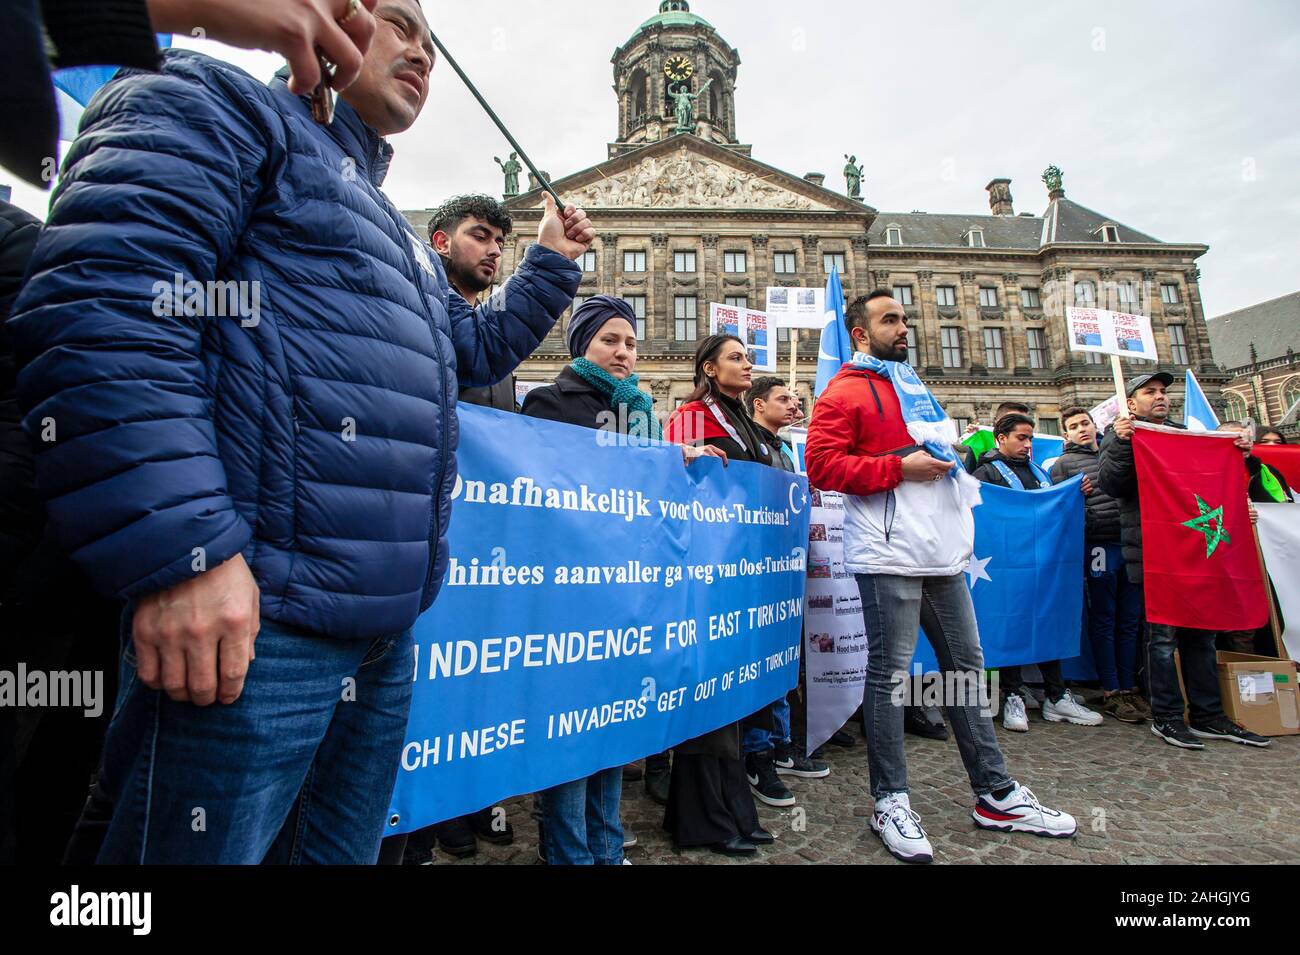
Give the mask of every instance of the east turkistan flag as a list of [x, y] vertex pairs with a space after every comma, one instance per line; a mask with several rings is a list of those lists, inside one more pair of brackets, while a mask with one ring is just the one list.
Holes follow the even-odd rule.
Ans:
[[1217, 430], [1220, 422], [1203, 391], [1194, 373], [1189, 369], [1186, 374], [1184, 414], [1186, 426], [1190, 431], [1202, 433]]
[[853, 356], [854, 350], [845, 325], [845, 300], [837, 268], [833, 265], [827, 281], [825, 296], [826, 322], [822, 332], [818, 358], [818, 367], [815, 396], [820, 397], [832, 379]]
[[[1035, 433], [1031, 454], [1033, 461], [1045, 470], [1050, 470], [1064, 451], [1064, 437]], [[992, 428], [980, 427], [962, 440], [962, 444], [973, 452], [977, 463], [988, 452], [996, 449], [996, 442]]]
[[[56, 100], [60, 117], [60, 139], [70, 141], [76, 137], [82, 115], [93, 97], [119, 70], [118, 66], [106, 65], [67, 68], [53, 71]], [[160, 50], [171, 47], [171, 34], [159, 34], [155, 36]]]
[[[1018, 491], [987, 483], [981, 486], [983, 503], [973, 511], [975, 525], [974, 552], [965, 575], [971, 591], [986, 667], [993, 668], [1073, 659], [1081, 653], [1084, 567], [1084, 516], [1080, 476], [1046, 490]], [[938, 664], [928, 640], [921, 639], [914, 660], [926, 673], [938, 671]]]

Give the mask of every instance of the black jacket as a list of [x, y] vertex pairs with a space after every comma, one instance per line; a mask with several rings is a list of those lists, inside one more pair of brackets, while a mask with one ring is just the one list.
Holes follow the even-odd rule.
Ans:
[[[552, 385], [541, 387], [530, 391], [524, 400], [523, 415], [599, 430], [602, 423], [600, 416], [612, 414], [609, 399], [596, 388], [580, 376], [570, 367], [565, 367]], [[615, 417], [603, 420], [616, 421]]]
[[467, 388], [460, 391], [458, 399], [460, 403], [491, 408], [510, 413], [516, 413], [520, 410], [516, 400], [516, 389], [513, 375], [495, 385], [484, 388]]
[[1120, 503], [1100, 488], [1098, 474], [1100, 467], [1100, 449], [1069, 443], [1065, 448], [1061, 456], [1051, 470], [1050, 475], [1054, 484], [1063, 483], [1082, 473], [1091, 480], [1094, 490], [1085, 499], [1085, 540], [1090, 543], [1118, 543], [1120, 539]]
[[[1142, 534], [1138, 483], [1131, 441], [1123, 441], [1117, 437], [1112, 426], [1106, 432], [1101, 442], [1098, 475], [1098, 482], [1102, 491], [1119, 501], [1120, 509], [1121, 541], [1130, 581], [1135, 584], [1143, 583], [1142, 548]], [[1184, 426], [1166, 418], [1162, 425], [1186, 430]]]
[[774, 466], [791, 473], [796, 473], [796, 469], [791, 457], [786, 454], [783, 449], [785, 445], [781, 438], [767, 429], [755, 420], [755, 427], [772, 453], [770, 463]]
[[980, 460], [980, 463], [972, 475], [982, 482], [1006, 487], [1010, 487], [1001, 472], [994, 466], [994, 462], [1002, 462], [1019, 477], [1025, 490], [1039, 490], [1039, 479], [1029, 466], [1028, 460], [1016, 461], [1008, 458], [995, 450], [987, 452]]
[[[20, 288], [41, 227], [40, 221], [11, 204], [0, 202], [0, 603], [7, 602], [28, 589], [28, 584], [18, 581], [20, 567], [24, 576], [44, 577], [50, 569], [52, 554], [34, 562], [32, 553], [42, 539], [44, 524], [44, 506], [35, 491], [33, 453], [21, 424], [22, 415], [15, 394], [17, 361], [13, 344], [5, 323]], [[53, 541], [41, 550], [53, 551]], [[42, 564], [45, 568], [38, 571], [34, 563]]]

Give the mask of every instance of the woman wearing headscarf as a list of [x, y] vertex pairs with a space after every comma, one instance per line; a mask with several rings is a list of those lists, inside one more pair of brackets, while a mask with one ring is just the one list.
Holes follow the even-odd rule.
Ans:
[[[725, 855], [754, 855], [759, 844], [771, 844], [775, 839], [760, 824], [741, 752], [741, 724], [731, 724], [675, 747], [665, 826], [679, 848], [706, 846]], [[667, 423], [666, 438], [676, 443], [724, 451], [729, 459], [780, 466], [740, 400], [752, 383], [752, 366], [745, 343], [733, 335], [713, 335], [703, 340], [697, 348], [694, 367], [695, 391]], [[772, 729], [769, 707], [745, 721], [745, 725]]]
[[[573, 361], [561, 372], [554, 384], [530, 391], [523, 405], [523, 415], [644, 439], [661, 440], [662, 434], [651, 396], [640, 390], [635, 370], [637, 357], [636, 315], [629, 303], [611, 296], [595, 296], [575, 310], [569, 321], [567, 341]], [[619, 816], [623, 767], [615, 767], [545, 791], [541, 799], [546, 862], [553, 865], [596, 864], [617, 865], [623, 862], [624, 835]], [[725, 458], [721, 450], [683, 447], [685, 463], [705, 455]]]

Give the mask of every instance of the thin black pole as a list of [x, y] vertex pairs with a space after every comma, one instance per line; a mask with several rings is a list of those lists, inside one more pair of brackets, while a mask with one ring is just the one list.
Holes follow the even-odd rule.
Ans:
[[543, 190], [551, 195], [562, 212], [566, 204], [528, 156], [470, 79], [434, 33], [430, 30], [430, 36], [434, 44], [508, 141], [515, 152], [520, 156]]

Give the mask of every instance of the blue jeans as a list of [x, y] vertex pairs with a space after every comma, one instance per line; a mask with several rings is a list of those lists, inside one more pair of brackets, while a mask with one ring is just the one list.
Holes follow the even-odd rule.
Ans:
[[[984, 661], [966, 574], [949, 577], [906, 577], [890, 575], [857, 575], [868, 642], [868, 680], [862, 708], [872, 792], [877, 799], [891, 793], [908, 791], [903, 732], [903, 706], [896, 703], [895, 690], [908, 682], [920, 627], [924, 628], [944, 673], [963, 673], [972, 686], [983, 679]], [[972, 787], [977, 797], [1011, 786], [990, 715], [969, 699], [966, 704], [944, 706]]]
[[545, 791], [542, 795], [542, 819], [545, 835], [545, 854], [548, 865], [621, 865], [624, 857], [623, 848], [624, 835], [620, 817], [620, 807], [623, 769], [619, 766]]
[[1090, 545], [1086, 554], [1088, 634], [1098, 675], [1105, 691], [1129, 690], [1137, 687], [1138, 635], [1142, 622], [1144, 607], [1143, 587], [1130, 582], [1120, 544]]
[[98, 863], [225, 864], [285, 863], [375, 864], [397, 773], [412, 692], [413, 643], [410, 631], [371, 641], [347, 641], [316, 635], [263, 620], [242, 696], [231, 706], [178, 703], [138, 681], [130, 637], [130, 610], [123, 617], [124, 646], [119, 694], [105, 743], [101, 782], [113, 805], [113, 816], [98, 857]]
[[790, 744], [791, 738], [791, 708], [787, 696], [784, 696], [772, 704], [771, 711], [776, 728], [775, 732], [760, 728], [750, 728], [745, 731], [743, 741], [743, 750], [745, 754], [765, 752], [772, 750], [778, 745]]

